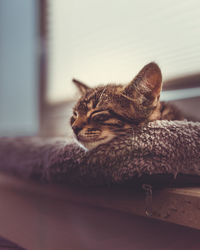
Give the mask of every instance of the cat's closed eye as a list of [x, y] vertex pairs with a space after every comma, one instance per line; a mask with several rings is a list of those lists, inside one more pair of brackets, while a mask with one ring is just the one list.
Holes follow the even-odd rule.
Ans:
[[109, 114], [105, 113], [95, 113], [95, 114], [91, 116], [92, 121], [97, 122], [103, 122], [111, 118], [111, 116]]
[[74, 117], [78, 117], [78, 112], [77, 111], [73, 111], [73, 115]]

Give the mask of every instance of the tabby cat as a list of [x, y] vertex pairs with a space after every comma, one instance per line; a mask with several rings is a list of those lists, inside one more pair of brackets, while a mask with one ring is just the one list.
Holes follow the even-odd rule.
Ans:
[[91, 88], [77, 80], [73, 79], [73, 81], [81, 92], [81, 96], [74, 108], [73, 115], [71, 118], [71, 125], [77, 139], [85, 148], [90, 149], [94, 148], [109, 141], [114, 137], [128, 133], [133, 126], [140, 126], [154, 120], [182, 120], [183, 118], [182, 114], [173, 106], [167, 103], [160, 102], [160, 93], [162, 86], [162, 75], [159, 67], [156, 63], [152, 62], [142, 68], [142, 69], [131, 82], [126, 85], [109, 84], [105, 86], [100, 86], [95, 88]]

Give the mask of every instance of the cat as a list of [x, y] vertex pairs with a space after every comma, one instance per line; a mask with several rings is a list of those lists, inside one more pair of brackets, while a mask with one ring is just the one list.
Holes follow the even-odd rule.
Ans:
[[93, 88], [88, 87], [87, 85], [75, 79], [72, 80], [78, 88], [81, 94], [80, 98], [74, 107], [73, 114], [71, 118], [71, 126], [78, 141], [87, 149], [92, 149], [101, 144], [105, 144], [117, 136], [127, 134], [133, 126], [141, 126], [149, 122], [156, 120], [183, 120], [184, 118], [181, 112], [176, 108], [168, 103], [162, 102], [159, 100], [162, 87], [162, 75], [159, 67], [156, 63], [152, 62], [142, 68], [141, 70], [131, 82], [125, 85], [118, 84], [110, 84]]

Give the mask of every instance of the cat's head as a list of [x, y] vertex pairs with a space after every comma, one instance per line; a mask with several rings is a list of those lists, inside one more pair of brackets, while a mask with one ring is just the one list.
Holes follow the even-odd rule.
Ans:
[[74, 108], [73, 115], [71, 118], [71, 126], [78, 141], [88, 149], [91, 149], [101, 144], [103, 144], [115, 137], [126, 133], [131, 127], [141, 125], [154, 120], [159, 119], [159, 100], [162, 83], [162, 77], [160, 69], [157, 64], [152, 62], [145, 66], [130, 83], [123, 85], [110, 84], [93, 88], [91, 88], [79, 81], [74, 79], [73, 81], [80, 91], [81, 96]]

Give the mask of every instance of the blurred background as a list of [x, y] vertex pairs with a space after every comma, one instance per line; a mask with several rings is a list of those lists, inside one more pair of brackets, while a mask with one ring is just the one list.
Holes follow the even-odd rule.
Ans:
[[144, 0], [62, 0], [58, 1], [48, 0], [0, 0], [0, 136], [36, 135], [37, 134], [50, 136], [71, 134], [68, 121], [74, 101], [79, 97], [71, 81], [74, 76], [91, 86], [107, 82], [125, 83], [131, 80], [144, 65], [151, 61], [155, 61], [161, 66], [164, 82], [162, 100], [172, 101], [185, 112], [200, 119], [200, 17], [200, 2], [196, 0], [168, 0], [164, 1], [156, 0], [152, 1]]

